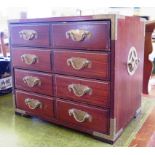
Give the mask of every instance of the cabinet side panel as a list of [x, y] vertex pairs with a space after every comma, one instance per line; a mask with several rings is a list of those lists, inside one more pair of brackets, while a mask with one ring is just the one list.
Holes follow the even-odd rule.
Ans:
[[[136, 113], [136, 111], [140, 108], [141, 104], [142, 81], [143, 79], [143, 71], [144, 39], [144, 23], [140, 21], [140, 18], [136, 17], [127, 17], [124, 19], [120, 19], [118, 20], [117, 33], [118, 31], [117, 38], [115, 48], [115, 66], [114, 70], [115, 74], [114, 85], [114, 95], [116, 119], [116, 125], [117, 123], [116, 129], [117, 131], [126, 126], [129, 121], [133, 118]], [[128, 56], [129, 52], [131, 48], [136, 49], [137, 55], [137, 56], [140, 61], [138, 64], [138, 66], [133, 75], [129, 75], [127, 68]]]

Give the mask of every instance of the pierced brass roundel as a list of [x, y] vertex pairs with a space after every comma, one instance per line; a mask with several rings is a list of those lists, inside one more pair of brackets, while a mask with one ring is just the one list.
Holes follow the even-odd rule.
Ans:
[[140, 59], [138, 57], [137, 52], [135, 47], [131, 47], [129, 51], [127, 63], [127, 70], [129, 74], [129, 75], [133, 75], [137, 69], [138, 67], [138, 63], [139, 65]]

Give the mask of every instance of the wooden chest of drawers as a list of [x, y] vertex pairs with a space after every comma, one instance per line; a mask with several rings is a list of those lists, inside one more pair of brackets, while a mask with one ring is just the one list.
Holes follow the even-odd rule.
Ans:
[[131, 119], [140, 111], [141, 101], [142, 79], [143, 72], [144, 38], [144, 22], [137, 17], [129, 17], [114, 15], [96, 15], [94, 16], [53, 18], [39, 19], [11, 20], [9, 23], [11, 49], [12, 63], [12, 71], [14, 79], [14, 89], [15, 111], [17, 113], [34, 116], [51, 122], [78, 130], [92, 135], [101, 140], [105, 140], [109, 142], [113, 142], [117, 139]]

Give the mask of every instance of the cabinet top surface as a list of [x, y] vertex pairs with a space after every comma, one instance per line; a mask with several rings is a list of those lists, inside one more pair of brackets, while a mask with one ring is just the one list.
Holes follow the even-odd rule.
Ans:
[[12, 19], [8, 21], [10, 23], [8, 24], [19, 23], [27, 23], [42, 22], [64, 22], [71, 21], [69, 22], [74, 21], [82, 21], [97, 20], [113, 20], [117, 18], [124, 18], [126, 17], [122, 15], [112, 14], [99, 14], [97, 15], [81, 16], [71, 16], [59, 17], [43, 18], [25, 19]]

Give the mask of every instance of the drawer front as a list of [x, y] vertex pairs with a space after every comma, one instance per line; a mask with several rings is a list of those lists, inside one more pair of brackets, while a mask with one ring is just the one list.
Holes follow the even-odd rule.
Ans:
[[24, 68], [24, 69], [35, 70], [47, 72], [51, 72], [51, 57], [50, 50], [35, 49], [19, 48], [13, 48], [11, 49], [12, 53], [12, 61], [13, 67]]
[[53, 69], [55, 73], [61, 73], [65, 74], [74, 75], [85, 77], [95, 78], [100, 79], [107, 79], [107, 81], [110, 77], [110, 55], [106, 53], [104, 54], [86, 53], [71, 51], [67, 50], [65, 51], [54, 51], [54, 69]]
[[108, 107], [110, 103], [110, 83], [108, 82], [101, 82], [94, 80], [88, 80], [76, 78], [61, 76], [56, 75], [55, 78], [55, 83], [56, 81], [55, 88], [55, 95], [60, 98], [71, 99], [77, 101], [81, 101], [88, 102], [88, 104], [90, 104], [103, 107]]
[[36, 24], [38, 25], [33, 24], [29, 25], [31, 24], [26, 25], [22, 24], [17, 24], [19, 25], [11, 25], [10, 30], [11, 43], [12, 45], [25, 46], [45, 47], [49, 47], [49, 24]]
[[33, 115], [38, 116], [45, 118], [51, 119], [54, 115], [53, 108], [54, 102], [52, 98], [47, 97], [35, 94], [23, 92], [24, 91], [18, 91], [17, 89], [16, 94], [16, 107], [25, 111]]
[[51, 34], [53, 37], [53, 44], [54, 48], [63, 48], [80, 49], [99, 50], [110, 50], [110, 21], [104, 21], [100, 22], [83, 22], [77, 23], [77, 22], [58, 24], [54, 24], [52, 25], [53, 29], [53, 33]]
[[15, 87], [18, 89], [34, 92], [42, 94], [51, 96], [53, 95], [52, 86], [53, 85], [52, 82], [52, 75], [48, 74], [41, 73], [37, 72], [26, 71], [18, 69], [16, 69], [14, 70], [15, 74]]
[[87, 130], [98, 131], [103, 133], [107, 133], [108, 135], [109, 129], [109, 111], [86, 106], [82, 105], [76, 104], [72, 102], [60, 100], [57, 100], [56, 104], [57, 112], [57, 117], [60, 121], [71, 124], [72, 125], [77, 125], [79, 129], [80, 126], [86, 128]]

